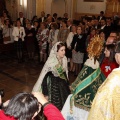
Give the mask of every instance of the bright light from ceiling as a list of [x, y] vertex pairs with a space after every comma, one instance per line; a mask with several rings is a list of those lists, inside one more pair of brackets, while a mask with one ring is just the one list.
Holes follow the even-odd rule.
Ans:
[[22, 0], [20, 0], [20, 5], [22, 5]]
[[27, 0], [24, 0], [24, 7], [27, 7]]

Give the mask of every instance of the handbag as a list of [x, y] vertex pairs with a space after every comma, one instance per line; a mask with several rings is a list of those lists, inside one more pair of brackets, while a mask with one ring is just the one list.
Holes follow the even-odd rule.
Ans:
[[10, 28], [9, 31], [9, 36], [3, 38], [3, 40], [4, 42], [9, 41], [11, 40], [10, 35]]
[[10, 41], [11, 39], [9, 35], [8, 37], [4, 37], [3, 40], [3, 41], [7, 42], [5, 41]]

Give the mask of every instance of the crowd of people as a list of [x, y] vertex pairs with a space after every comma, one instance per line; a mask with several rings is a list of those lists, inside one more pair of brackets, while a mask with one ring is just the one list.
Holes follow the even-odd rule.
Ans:
[[[63, 120], [61, 119], [70, 120], [94, 120], [99, 119], [99, 114], [101, 120], [118, 120], [120, 114], [119, 109], [120, 108], [119, 103], [119, 91], [120, 87], [119, 82], [120, 72], [119, 68], [120, 62], [120, 20], [119, 16], [112, 17], [105, 17], [103, 10], [98, 17], [93, 16], [91, 17], [85, 16], [79, 21], [70, 19], [66, 12], [63, 17], [58, 17], [56, 12], [51, 17], [48, 13], [46, 17], [44, 11], [41, 12], [41, 17], [34, 16], [32, 20], [29, 20], [24, 17], [22, 12], [19, 13], [19, 17], [13, 24], [11, 19], [6, 11], [3, 11], [3, 16], [0, 17], [0, 27], [2, 34], [3, 43], [6, 44], [14, 43], [18, 60], [18, 62], [23, 63], [24, 50], [26, 50], [28, 54], [28, 59], [34, 59], [35, 52], [38, 57], [39, 64], [44, 64], [43, 68], [37, 81], [33, 88], [32, 92], [42, 92], [45, 98], [50, 102], [58, 108], [54, 109], [60, 110], [64, 118], [55, 118], [55, 120]], [[73, 73], [76, 77], [75, 81], [71, 85], [69, 82], [69, 72]], [[6, 106], [1, 115], [8, 115], [16, 117], [18, 119], [20, 118], [15, 116], [11, 113], [8, 112]], [[9, 35], [11, 39], [8, 41], [4, 41], [4, 38], [8, 37]], [[30, 119], [34, 116], [35, 112], [33, 113]], [[10, 105], [7, 106], [8, 110], [9, 110]], [[23, 103], [27, 98], [25, 97]], [[11, 106], [13, 104], [10, 102]], [[109, 93], [106, 91], [109, 90]], [[104, 104], [104, 106], [101, 105]]]

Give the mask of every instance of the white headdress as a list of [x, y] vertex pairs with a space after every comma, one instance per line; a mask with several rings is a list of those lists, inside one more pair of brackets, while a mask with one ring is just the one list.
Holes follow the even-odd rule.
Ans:
[[[60, 63], [59, 62], [57, 58], [57, 46], [62, 42], [57, 42], [52, 48], [49, 56], [43, 68], [37, 81], [33, 88], [33, 91], [41, 91], [41, 85], [43, 80], [45, 76], [48, 72], [52, 72], [54, 75], [55, 76], [59, 76], [54, 68], [55, 68], [56, 65]], [[63, 65], [62, 65], [68, 77], [67, 61], [67, 58], [65, 56], [61, 59], [63, 60]]]
[[58, 42], [55, 44], [54, 45], [51, 50], [49, 57], [51, 57], [55, 55], [56, 57], [57, 51], [57, 45], [58, 45], [63, 42]]

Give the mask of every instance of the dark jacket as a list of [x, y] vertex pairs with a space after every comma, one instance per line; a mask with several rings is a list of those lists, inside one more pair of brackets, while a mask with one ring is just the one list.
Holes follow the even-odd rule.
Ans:
[[86, 40], [86, 35], [85, 34], [81, 34], [81, 35], [76, 34], [75, 36], [74, 34], [73, 40], [71, 44], [71, 48], [75, 50], [77, 52], [81, 52], [85, 53], [86, 51], [86, 44], [85, 46]]
[[[41, 23], [42, 21], [42, 17], [41, 17], [38, 19], [39, 23]], [[44, 23], [45, 22], [47, 18], [45, 16], [43, 21]]]
[[[107, 20], [106, 19], [106, 18], [107, 17], [103, 16], [102, 17], [101, 19]], [[97, 18], [99, 22], [100, 20], [100, 18], [101, 16], [99, 16]]]

